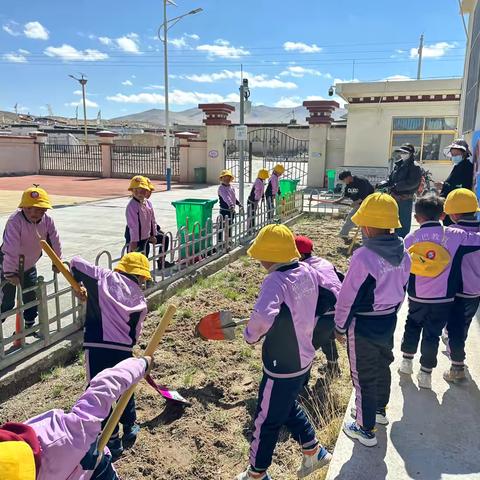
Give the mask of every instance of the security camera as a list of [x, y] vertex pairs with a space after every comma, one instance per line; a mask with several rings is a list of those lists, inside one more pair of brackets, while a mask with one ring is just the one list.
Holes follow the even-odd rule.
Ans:
[[333, 96], [335, 92], [334, 89], [333, 85], [332, 87], [331, 85], [328, 91], [328, 95], [331, 96]]

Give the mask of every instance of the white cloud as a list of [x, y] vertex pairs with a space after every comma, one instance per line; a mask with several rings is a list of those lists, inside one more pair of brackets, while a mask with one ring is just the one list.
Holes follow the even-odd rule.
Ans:
[[189, 40], [197, 41], [201, 38], [196, 34], [192, 34], [184, 33], [181, 37], [169, 39], [167, 43], [171, 44], [175, 47], [180, 49], [182, 48], [187, 49], [191, 49], [193, 48], [189, 42]]
[[164, 85], [158, 85], [152, 84], [154, 85], [151, 85], [144, 87], [144, 90], [164, 90]]
[[397, 74], [398, 75], [392, 75], [385, 78], [380, 81], [403, 81], [414, 80], [410, 77], [405, 75], [401, 75]]
[[130, 80], [126, 80], [120, 83], [123, 85], [126, 86], [133, 86], [133, 84]]
[[28, 61], [25, 55], [29, 53], [29, 51], [19, 49], [18, 52], [13, 52], [7, 53], [3, 55], [3, 59], [9, 62], [16, 63], [27, 63]]
[[289, 51], [297, 51], [301, 53], [317, 53], [321, 51], [323, 49], [315, 44], [311, 44], [311, 45], [301, 42], [294, 42], [288, 41], [283, 44], [284, 50]]
[[98, 37], [98, 39], [103, 45], [107, 45], [108, 46], [112, 44], [113, 43], [112, 39], [108, 37], [102, 36], [103, 37]]
[[[423, 58], [438, 58], [443, 56], [450, 50], [456, 46], [456, 43], [440, 42], [429, 45], [423, 47]], [[410, 58], [414, 59], [419, 57], [417, 48], [410, 48]]]
[[[213, 93], [207, 93], [191, 92], [179, 90], [173, 90], [170, 94], [169, 98], [171, 103], [177, 105], [195, 105], [199, 103], [208, 103], [233, 102], [238, 100], [238, 94], [232, 93], [226, 96]], [[165, 98], [163, 94], [155, 93], [142, 93], [127, 95], [118, 93], [115, 95], [107, 96], [107, 100], [114, 102], [121, 103], [136, 104], [163, 105], [165, 102]]]
[[[251, 74], [247, 72], [243, 72], [243, 77], [248, 78], [250, 87], [255, 88], [279, 88], [294, 89], [298, 87], [295, 83], [281, 80], [276, 78], [270, 78], [265, 74], [257, 75]], [[242, 77], [242, 71], [233, 71], [225, 69], [219, 72], [215, 72], [210, 74], [202, 73], [204, 74], [197, 74], [185, 75], [180, 78], [199, 83], [213, 83], [219, 81], [228, 79], [238, 81], [240, 81]]]
[[82, 95], [82, 90], [77, 90], [73, 91], [73, 94], [76, 95]]
[[99, 51], [94, 49], [78, 50], [70, 45], [64, 44], [59, 47], [55, 47], [51, 46], [46, 48], [44, 52], [46, 56], [52, 57], [56, 57], [60, 58], [65, 61], [97, 61], [104, 60], [108, 58], [108, 54]]
[[300, 106], [302, 103], [302, 98], [297, 96], [293, 96], [295, 97], [283, 97], [274, 104], [275, 107], [282, 108], [294, 108]]
[[20, 33], [17, 28], [19, 24], [18, 23], [13, 21], [8, 22], [2, 26], [3, 31], [7, 33], [12, 36], [17, 36], [21, 35], [21, 31]]
[[200, 36], [196, 34], [189, 34], [185, 33], [184, 35], [187, 37], [197, 41], [200, 39]]
[[27, 55], [31, 53], [27, 50], [23, 49], [18, 49], [18, 52], [22, 54]]
[[313, 101], [326, 100], [326, 98], [321, 96], [315, 95], [310, 95], [312, 96], [308, 96], [304, 99], [307, 101]]
[[[75, 101], [67, 103], [65, 103], [65, 106], [76, 107], [83, 107], [83, 101], [81, 100], [77, 101]], [[87, 108], [98, 108], [99, 105], [97, 103], [86, 98], [86, 99], [85, 103]]]
[[306, 75], [310, 75], [315, 76], [327, 78], [332, 78], [330, 73], [323, 74], [323, 73], [315, 69], [302, 67], [297, 65], [287, 67], [287, 69], [280, 73], [280, 76], [290, 76], [298, 78], [302, 78]]
[[42, 24], [37, 21], [33, 21], [25, 24], [24, 27], [24, 33], [26, 37], [33, 39], [48, 40], [49, 36], [49, 32]]
[[115, 41], [118, 47], [125, 52], [138, 54], [140, 51], [138, 43], [138, 34], [134, 33], [131, 33], [116, 39]]
[[333, 82], [333, 85], [335, 85], [338, 83], [359, 83], [360, 81], [360, 80], [355, 78], [353, 79], [345, 79], [335, 78]]
[[243, 47], [235, 47], [231, 45], [229, 41], [221, 39], [217, 39], [213, 44], [206, 44], [197, 46], [195, 50], [200, 51], [207, 52], [209, 57], [234, 58], [239, 58], [250, 54], [250, 52]]

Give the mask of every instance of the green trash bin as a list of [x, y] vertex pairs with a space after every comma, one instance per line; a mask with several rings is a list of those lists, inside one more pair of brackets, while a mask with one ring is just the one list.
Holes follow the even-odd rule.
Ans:
[[335, 187], [336, 170], [332, 169], [328, 169], [326, 173], [327, 173], [328, 185], [328, 191], [334, 191]]
[[197, 184], [205, 184], [206, 182], [207, 175], [207, 171], [205, 167], [197, 167], [199, 168], [194, 168], [194, 182]]
[[[208, 220], [212, 218], [212, 214], [213, 208], [218, 200], [198, 199], [185, 199], [178, 201], [173, 201], [172, 204], [176, 210], [177, 227], [179, 231], [182, 227], [186, 227], [186, 234], [184, 230], [181, 235], [181, 244], [191, 243], [189, 254], [198, 253], [203, 250], [212, 245], [212, 238], [209, 236], [201, 241], [194, 241], [199, 239], [201, 235], [201, 231], [205, 226]], [[181, 257], [184, 258], [187, 256], [186, 248], [181, 248]], [[211, 235], [212, 229], [211, 222], [207, 233]]]
[[282, 196], [286, 196], [296, 191], [298, 185], [300, 181], [300, 179], [285, 179], [285, 178], [279, 180], [279, 185]]

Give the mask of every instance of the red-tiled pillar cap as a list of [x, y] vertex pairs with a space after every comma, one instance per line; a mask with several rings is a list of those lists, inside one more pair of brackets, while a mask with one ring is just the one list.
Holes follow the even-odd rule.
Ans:
[[232, 123], [228, 118], [231, 113], [235, 111], [235, 107], [231, 105], [224, 103], [214, 103], [210, 104], [199, 104], [198, 107], [200, 109], [204, 112], [206, 118], [204, 118], [203, 123], [208, 126], [209, 125], [229, 125]]
[[330, 124], [334, 121], [331, 115], [334, 110], [340, 107], [337, 101], [319, 100], [313, 100], [311, 101], [304, 101], [303, 105], [309, 112], [310, 116], [306, 118], [307, 122], [310, 124]]

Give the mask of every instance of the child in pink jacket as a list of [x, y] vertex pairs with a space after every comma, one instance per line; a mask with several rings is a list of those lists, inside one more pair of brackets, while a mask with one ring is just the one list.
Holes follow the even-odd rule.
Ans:
[[[123, 361], [114, 367], [103, 371], [92, 379], [88, 388], [77, 401], [69, 413], [58, 409], [51, 410], [30, 419], [23, 424], [8, 423], [0, 427], [0, 442], [6, 432], [16, 435], [21, 429], [22, 433], [17, 441], [27, 441], [34, 453], [36, 466], [36, 480], [115, 480], [119, 479], [112, 465], [109, 451], [106, 447], [100, 462], [96, 462], [99, 455], [96, 447], [102, 428], [102, 421], [108, 416], [112, 406], [129, 387], [137, 383], [144, 377], [151, 361], [150, 357], [132, 358]], [[32, 429], [36, 436], [32, 438]], [[0, 462], [0, 474], [3, 469]]]

